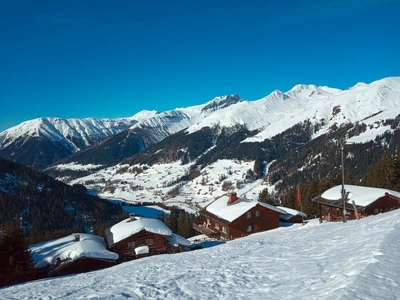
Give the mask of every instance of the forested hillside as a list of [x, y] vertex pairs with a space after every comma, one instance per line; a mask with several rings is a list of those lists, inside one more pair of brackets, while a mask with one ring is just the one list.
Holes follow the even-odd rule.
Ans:
[[29, 244], [66, 235], [73, 232], [87, 232], [102, 224], [111, 224], [123, 217], [124, 213], [120, 206], [86, 193], [86, 187], [79, 185], [70, 186], [40, 172], [14, 162], [0, 158], [0, 226], [4, 226], [5, 222], [19, 220], [21, 226], [29, 237]]

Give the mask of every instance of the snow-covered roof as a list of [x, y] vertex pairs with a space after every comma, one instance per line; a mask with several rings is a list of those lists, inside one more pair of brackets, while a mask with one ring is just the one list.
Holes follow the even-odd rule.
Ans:
[[280, 219], [287, 220], [293, 217], [294, 216], [301, 215], [299, 216], [307, 217], [307, 215], [303, 212], [290, 208], [279, 206], [276, 207], [286, 212], [286, 214], [279, 217], [282, 218]]
[[172, 232], [161, 220], [151, 218], [147, 218], [135, 217], [135, 220], [131, 221], [130, 218], [124, 220], [114, 225], [110, 229], [113, 235], [113, 242], [117, 243], [122, 240], [143, 230], [157, 234], [167, 236], [171, 236]]
[[260, 205], [272, 210], [276, 211], [282, 214], [286, 214], [285, 211], [274, 206], [264, 203], [256, 201], [244, 201], [231, 205], [227, 205], [229, 197], [227, 196], [223, 196], [212, 203], [206, 207], [206, 210], [211, 213], [218, 217], [226, 220], [230, 223], [241, 216], [249, 210], [257, 205]]
[[[114, 261], [118, 259], [118, 254], [110, 251], [106, 250], [104, 241], [102, 237], [81, 233], [76, 233], [65, 237], [45, 242], [32, 245], [29, 247], [34, 261], [37, 268], [45, 267], [49, 264], [56, 264], [57, 257], [62, 260], [69, 259], [73, 261], [83, 257], [97, 259], [110, 260]], [[75, 236], [79, 234], [79, 241], [76, 241]]]
[[192, 243], [190, 241], [183, 237], [177, 234], [173, 233], [172, 232], [171, 237], [168, 237], [167, 240], [169, 244], [175, 247], [178, 247], [179, 245], [183, 246], [190, 247]]
[[[382, 197], [387, 193], [394, 196], [400, 198], [400, 193], [398, 192], [387, 189], [359, 186], [349, 185], [345, 185], [345, 190], [348, 194], [347, 199], [347, 203], [351, 204], [354, 199], [355, 204], [359, 206], [367, 206], [374, 202], [378, 199]], [[322, 194], [321, 197], [328, 200], [337, 200], [341, 199], [341, 192], [342, 186], [338, 185], [329, 189]]]

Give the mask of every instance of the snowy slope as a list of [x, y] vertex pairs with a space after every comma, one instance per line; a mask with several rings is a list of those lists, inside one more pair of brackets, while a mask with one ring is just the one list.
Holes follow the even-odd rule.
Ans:
[[388, 299], [400, 299], [399, 281], [400, 269], [400, 209], [391, 212], [345, 223], [310, 223], [304, 226], [298, 225], [256, 234], [205, 249], [170, 255], [155, 256], [132, 261], [107, 269], [74, 276], [37, 281], [5, 288], [0, 290], [0, 299], [187, 299]]
[[176, 108], [176, 109], [160, 113], [156, 113], [140, 120], [129, 129], [133, 131], [138, 128], [145, 129], [152, 134], [152, 139], [157, 142], [160, 141], [166, 137], [191, 126], [197, 123], [211, 115], [220, 115], [219, 111], [224, 111], [224, 108], [232, 107], [236, 104], [242, 101], [238, 95], [230, 95], [226, 96], [219, 96], [201, 105], [184, 108]]
[[[223, 127], [232, 127], [238, 125], [244, 125], [250, 130], [260, 130], [261, 132], [255, 136], [248, 138], [245, 142], [259, 142], [272, 137], [301, 122], [308, 120], [315, 124], [320, 122], [324, 125], [315, 133], [315, 137], [324, 134], [335, 124], [339, 126], [344, 123], [362, 121], [369, 125], [374, 124], [378, 121], [390, 118], [394, 119], [400, 112], [400, 77], [390, 77], [367, 84], [358, 83], [353, 87], [344, 91], [327, 87], [317, 87], [313, 85], [297, 85], [285, 93], [276, 90], [269, 95], [259, 100], [251, 102], [243, 101], [220, 111], [205, 118], [198, 123], [188, 128], [188, 132], [194, 132], [206, 126], [213, 127], [219, 125]], [[386, 127], [383, 132], [390, 129]]]
[[94, 119], [90, 118], [82, 119], [41, 118], [24, 122], [0, 133], [0, 149], [5, 148], [20, 138], [43, 137], [52, 142], [58, 142], [64, 144], [74, 152], [82, 149], [92, 144], [97, 141], [113, 135], [126, 129], [137, 121], [133, 118], [109, 119]]

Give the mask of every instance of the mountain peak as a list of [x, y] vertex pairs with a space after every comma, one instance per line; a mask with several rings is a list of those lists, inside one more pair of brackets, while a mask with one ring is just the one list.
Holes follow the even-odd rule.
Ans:
[[202, 112], [211, 112], [224, 108], [242, 101], [242, 100], [238, 94], [223, 96], [216, 97], [210, 101], [203, 107]]

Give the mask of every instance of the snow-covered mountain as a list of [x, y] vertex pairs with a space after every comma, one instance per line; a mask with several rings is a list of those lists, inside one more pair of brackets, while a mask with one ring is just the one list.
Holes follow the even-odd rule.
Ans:
[[[113, 119], [95, 119], [91, 118], [81, 119], [41, 118], [24, 122], [0, 133], [0, 156], [9, 159], [37, 168], [43, 168], [58, 160], [84, 149], [98, 142], [129, 129], [122, 139], [139, 138], [139, 148], [134, 154], [150, 144], [158, 142], [166, 137], [190, 126], [215, 111], [241, 101], [238, 95], [217, 97], [203, 105], [186, 108], [181, 108], [160, 113], [153, 111], [141, 111], [132, 117]], [[126, 147], [130, 147], [131, 143], [125, 142]], [[51, 151], [44, 153], [46, 148]]]
[[[251, 160], [255, 162], [253, 169], [260, 177], [264, 171], [265, 165], [274, 160], [279, 161], [293, 149], [323, 137], [330, 138], [319, 143], [320, 148], [313, 146], [313, 158], [304, 156], [311, 151], [296, 152], [298, 161], [290, 160], [284, 162], [288, 169], [292, 167], [303, 168], [297, 161], [310, 165], [321, 164], [321, 152], [326, 151], [321, 147], [332, 148], [331, 141], [346, 140], [352, 143], [367, 143], [379, 137], [382, 141], [378, 143], [381, 147], [396, 147], [400, 142], [398, 136], [400, 108], [400, 77], [388, 77], [369, 84], [359, 83], [345, 90], [313, 85], [297, 85], [287, 92], [275, 91], [265, 97], [255, 101], [244, 101], [237, 95], [217, 97], [202, 105], [176, 109], [160, 113], [155, 111], [142, 111], [128, 119], [108, 120], [107, 125], [97, 125], [92, 121], [85, 122], [95, 126], [82, 131], [84, 120], [75, 120], [74, 124], [59, 126], [55, 125], [57, 119], [48, 120], [49, 125], [38, 131], [36, 126], [19, 125], [0, 134], [0, 156], [30, 165], [45, 167], [57, 160], [64, 157], [52, 170], [65, 170], [67, 165], [82, 165], [85, 170], [89, 172], [87, 166], [108, 167], [120, 164], [144, 164], [150, 165], [178, 162], [187, 166], [189, 174], [194, 165], [199, 164], [203, 167], [219, 159], [230, 159]], [[34, 132], [40, 132], [33, 147], [30, 138], [35, 136]], [[46, 141], [45, 148], [37, 141]], [[64, 176], [54, 171], [52, 176]], [[387, 134], [393, 137], [382, 137]]]
[[344, 223], [320, 223], [312, 221], [304, 226], [300, 224], [255, 234], [208, 248], [189, 252], [153, 256], [124, 263], [107, 269], [81, 274], [30, 282], [0, 289], [0, 298], [5, 299], [169, 299], [353, 299], [400, 299], [399, 279], [400, 271], [400, 209], [390, 212]]
[[126, 129], [138, 121], [133, 118], [109, 119], [95, 119], [91, 118], [81, 119], [41, 118], [24, 122], [0, 133], [0, 155], [4, 158], [10, 159], [39, 169], [47, 166], [55, 161], [85, 148], [99, 141], [116, 134]]

